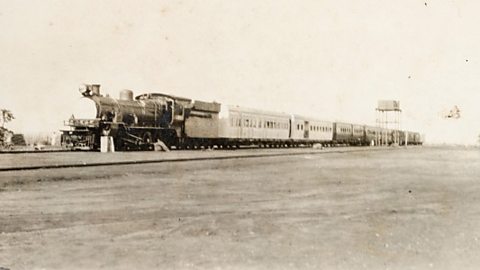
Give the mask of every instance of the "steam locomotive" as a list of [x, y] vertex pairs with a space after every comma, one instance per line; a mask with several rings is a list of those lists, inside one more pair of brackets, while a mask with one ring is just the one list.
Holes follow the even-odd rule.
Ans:
[[100, 85], [82, 85], [80, 92], [84, 99], [90, 100], [91, 108], [95, 110], [95, 118], [80, 119], [73, 116], [64, 124], [69, 128], [62, 131], [62, 145], [74, 150], [100, 150], [102, 135], [111, 137], [116, 150], [152, 150], [155, 142], [160, 141], [170, 148], [183, 149], [191, 149], [207, 147], [230, 148], [246, 145], [257, 145], [261, 147], [292, 147], [317, 144], [328, 145], [353, 145], [422, 144], [423, 140], [419, 133], [387, 129], [363, 125], [327, 121], [303, 116], [257, 110], [234, 106], [227, 106], [214, 102], [207, 102], [157, 93], [145, 93], [134, 98], [131, 90], [120, 91], [120, 98], [116, 99], [100, 94]]

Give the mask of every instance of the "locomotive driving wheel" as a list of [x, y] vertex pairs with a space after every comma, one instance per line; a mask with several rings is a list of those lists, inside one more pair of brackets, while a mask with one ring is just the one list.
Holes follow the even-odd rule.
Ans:
[[143, 136], [143, 142], [145, 145], [147, 149], [152, 150], [153, 150], [153, 138], [151, 133], [149, 132], [145, 132]]

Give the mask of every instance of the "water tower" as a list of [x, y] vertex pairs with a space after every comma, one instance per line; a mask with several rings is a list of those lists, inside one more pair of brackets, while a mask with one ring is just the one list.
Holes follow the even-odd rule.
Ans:
[[[379, 100], [378, 105], [376, 109], [376, 126], [382, 130], [382, 132], [376, 132], [376, 145], [387, 145], [389, 140], [388, 139], [389, 136], [392, 136], [393, 140], [393, 144], [398, 145], [400, 141], [400, 136], [399, 132], [401, 125], [401, 115], [400, 102], [397, 100]], [[386, 132], [385, 129], [394, 130], [393, 134], [390, 132]]]

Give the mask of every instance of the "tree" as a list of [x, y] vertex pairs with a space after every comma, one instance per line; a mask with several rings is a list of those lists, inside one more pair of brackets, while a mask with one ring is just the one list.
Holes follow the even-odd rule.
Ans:
[[12, 112], [8, 110], [4, 109], [1, 109], [0, 111], [1, 113], [0, 117], [1, 125], [2, 129], [4, 127], [5, 123], [12, 121], [14, 119], [15, 119]]

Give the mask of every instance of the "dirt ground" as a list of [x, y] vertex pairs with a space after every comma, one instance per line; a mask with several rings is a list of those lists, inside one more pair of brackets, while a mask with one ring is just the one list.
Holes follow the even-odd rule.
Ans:
[[61, 169], [13, 172], [0, 172], [0, 267], [15, 269], [479, 269], [480, 262], [480, 149], [414, 147], [387, 151], [339, 153], [259, 158]]

